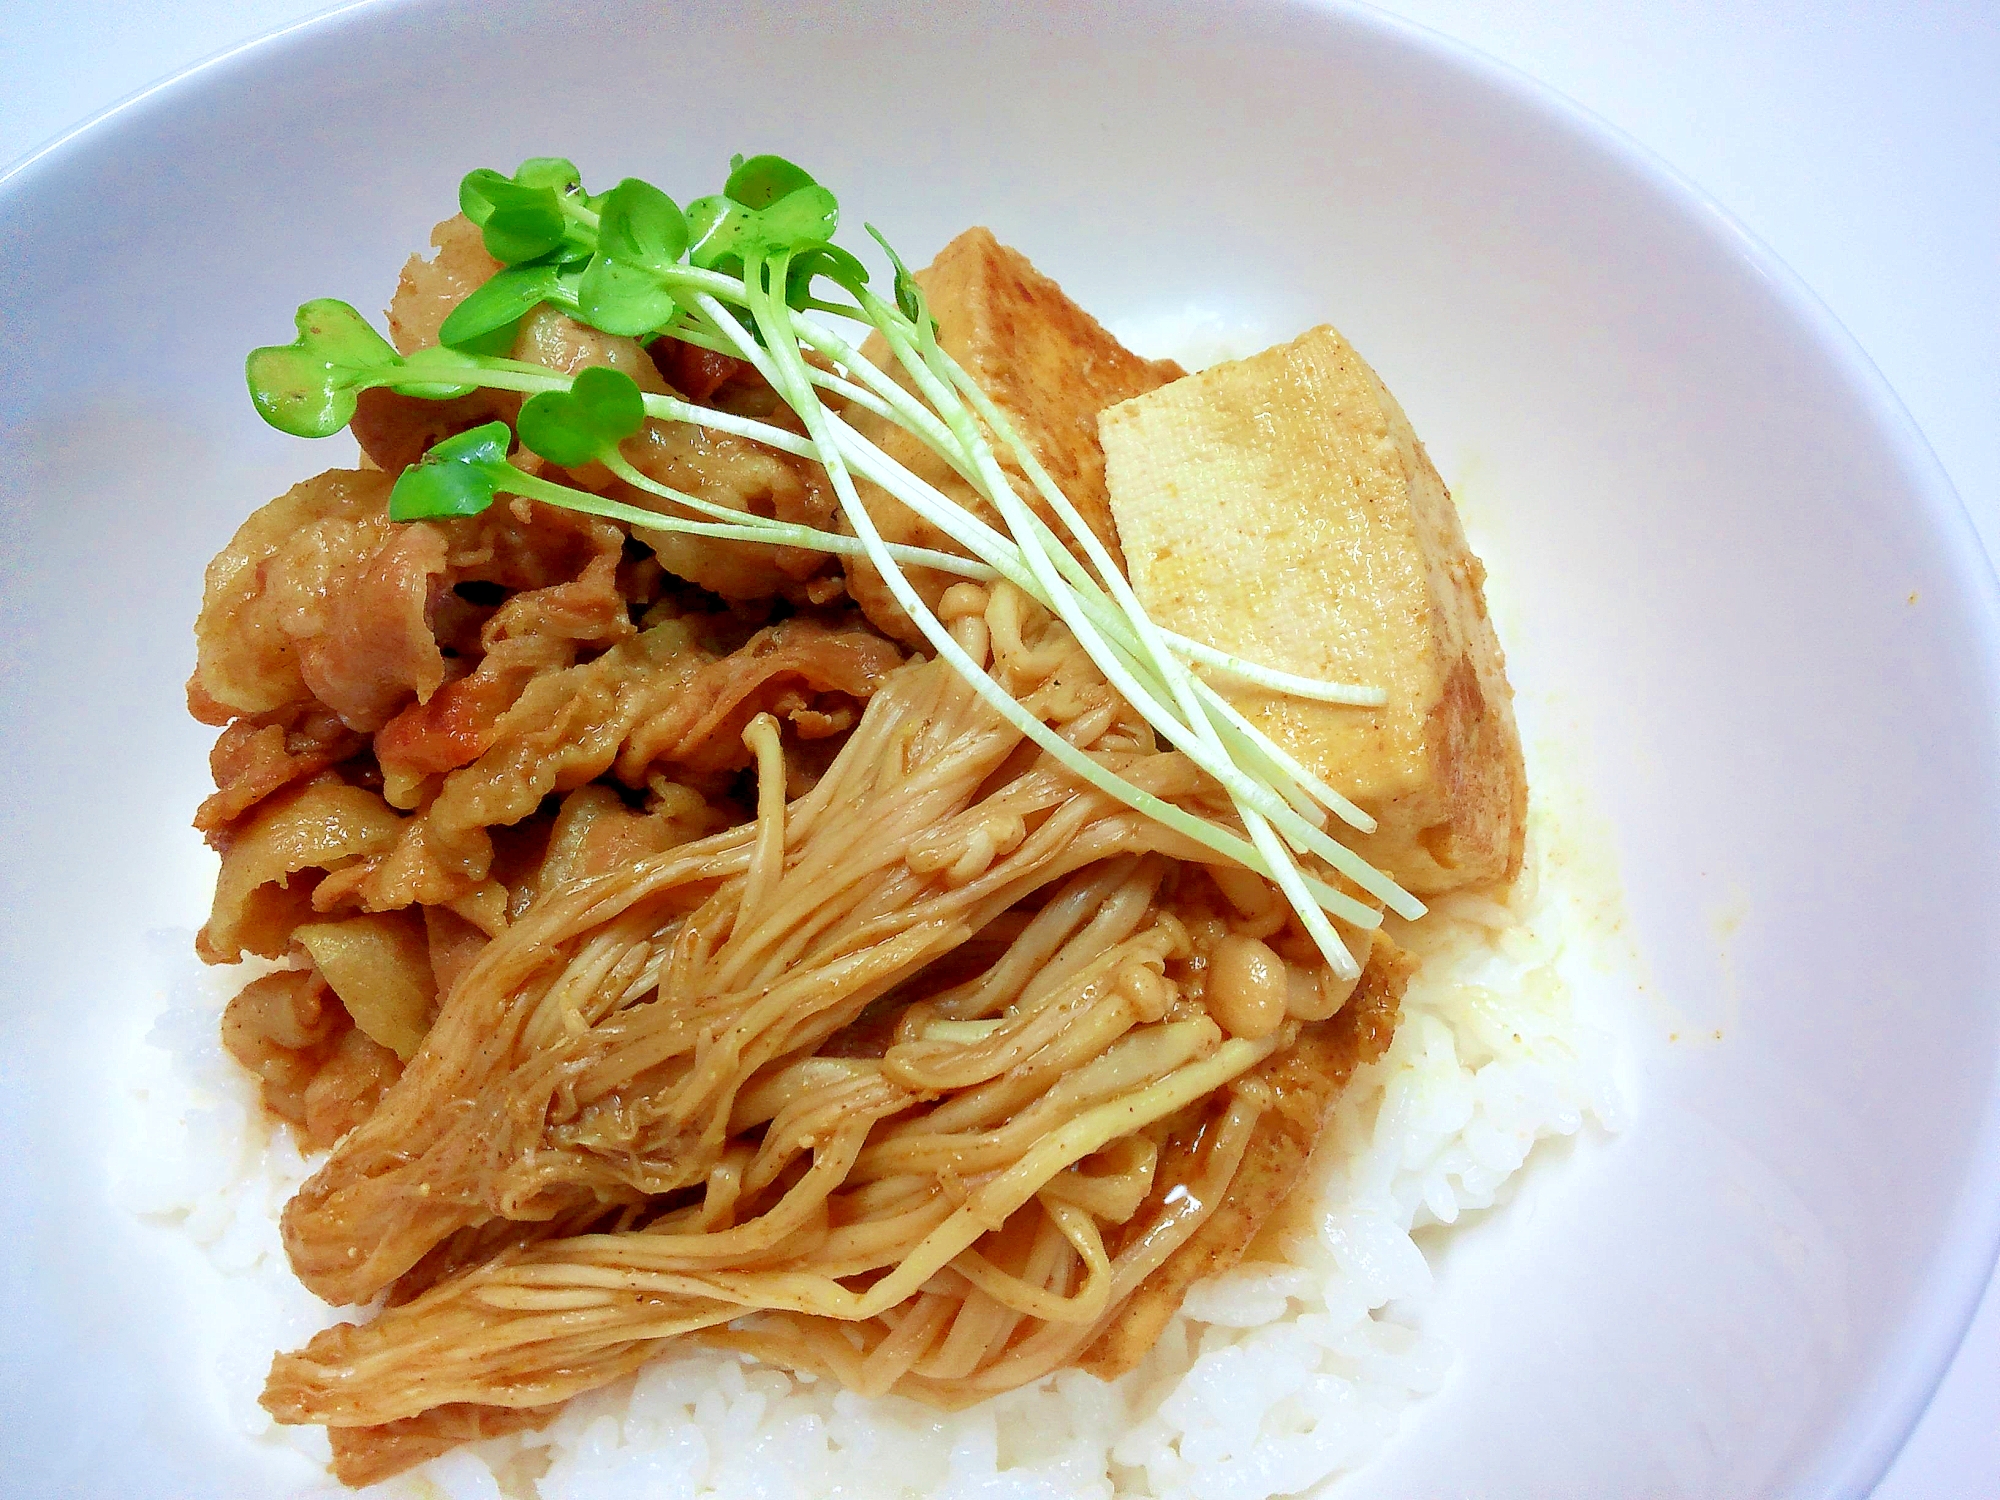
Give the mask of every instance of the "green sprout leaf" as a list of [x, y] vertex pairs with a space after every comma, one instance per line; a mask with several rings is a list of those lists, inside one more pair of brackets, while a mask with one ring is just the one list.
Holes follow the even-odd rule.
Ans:
[[838, 205], [835, 197], [796, 165], [776, 156], [737, 158], [723, 193], [694, 201], [687, 210], [692, 240], [689, 258], [697, 267], [739, 276], [747, 259], [790, 253], [795, 254], [827, 246], [838, 226]]
[[691, 240], [688, 260], [697, 268], [741, 276], [750, 210], [721, 195], [712, 195], [691, 201], [687, 209]]
[[600, 255], [651, 271], [664, 272], [677, 265], [690, 244], [689, 223], [680, 208], [666, 194], [639, 179], [625, 178], [604, 197], [600, 211], [598, 246]]
[[[497, 273], [460, 302], [445, 319], [438, 336], [441, 344], [454, 348], [501, 354], [512, 348], [515, 326], [534, 307], [559, 295], [561, 268], [550, 259], [527, 264], [509, 266]], [[486, 347], [483, 340], [502, 346]]]
[[725, 196], [750, 209], [763, 209], [798, 191], [816, 186], [815, 180], [803, 169], [782, 157], [767, 154], [748, 158], [739, 155], [732, 159], [732, 169], [723, 190]]
[[511, 178], [490, 169], [479, 169], [467, 175], [460, 184], [460, 205], [467, 218], [481, 229], [488, 252], [507, 265], [516, 265], [554, 255], [560, 260], [581, 259], [592, 247], [581, 238], [564, 206], [564, 199], [581, 192], [581, 179], [574, 165], [563, 158], [534, 158], [524, 162]]
[[581, 172], [569, 159], [557, 157], [528, 158], [520, 164], [514, 176], [514, 182], [528, 187], [547, 188], [564, 193], [575, 191], [581, 188]]
[[539, 259], [554, 252], [564, 241], [567, 223], [559, 208], [549, 204], [529, 203], [497, 207], [482, 227], [484, 240], [489, 253], [505, 264], [512, 265]]
[[599, 329], [617, 335], [640, 337], [665, 326], [674, 316], [676, 299], [660, 278], [678, 265], [689, 244], [689, 224], [679, 207], [666, 195], [643, 181], [627, 178], [602, 198], [597, 250], [577, 284], [576, 304], [580, 317]]
[[524, 162], [511, 178], [490, 169], [476, 169], [461, 181], [459, 197], [461, 209], [474, 224], [483, 227], [496, 208], [545, 202], [541, 195], [547, 191], [566, 193], [580, 186], [580, 174], [574, 164], [563, 158], [533, 158]]
[[289, 345], [258, 348], [248, 356], [245, 373], [254, 405], [268, 423], [282, 431], [302, 437], [326, 437], [346, 426], [355, 413], [357, 391], [377, 382], [373, 377], [402, 362], [396, 350], [348, 303], [321, 298], [301, 305], [294, 316], [298, 337]]
[[483, 228], [500, 202], [505, 200], [517, 186], [512, 179], [491, 169], [480, 168], [468, 173], [461, 181], [459, 189], [460, 208], [465, 217], [476, 226]]
[[811, 296], [811, 283], [815, 278], [824, 276], [857, 297], [870, 278], [866, 267], [849, 252], [837, 246], [823, 245], [800, 253], [790, 263], [787, 274], [786, 301], [795, 309], [802, 309]]
[[619, 336], [642, 337], [664, 327], [674, 316], [676, 299], [653, 271], [599, 254], [585, 269], [577, 287], [577, 308], [582, 320], [605, 332]]
[[511, 436], [505, 422], [496, 421], [470, 429], [435, 445], [397, 478], [391, 493], [389, 512], [392, 520], [401, 521], [477, 515], [487, 509], [513, 470], [506, 460]]
[[551, 462], [570, 468], [591, 461], [639, 430], [645, 421], [644, 400], [637, 384], [621, 371], [593, 366], [578, 373], [569, 391], [546, 391], [533, 396], [523, 405], [516, 425], [523, 445]]
[[754, 211], [754, 220], [761, 247], [768, 253], [801, 250], [825, 245], [835, 232], [838, 222], [838, 205], [834, 195], [824, 188], [813, 186], [794, 192], [764, 208]]

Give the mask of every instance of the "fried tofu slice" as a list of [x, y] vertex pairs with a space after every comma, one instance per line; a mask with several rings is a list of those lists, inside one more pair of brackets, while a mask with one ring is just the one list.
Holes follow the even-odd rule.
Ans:
[[1331, 327], [1319, 327], [1284, 345], [1200, 373], [1108, 409], [1100, 419], [1110, 501], [1134, 589], [1154, 621], [1260, 664], [1324, 680], [1374, 685], [1387, 692], [1386, 706], [1367, 710], [1284, 697], [1217, 677], [1216, 683], [1251, 721], [1379, 822], [1373, 835], [1341, 834], [1363, 855], [1420, 896], [1513, 878], [1521, 863], [1526, 814], [1526, 780], [1502, 653], [1483, 597], [1484, 568], [1466, 544], [1454, 503], [1399, 404], [1360, 355]]
[[[1387, 938], [1377, 934], [1358, 987], [1334, 1017], [1304, 1025], [1295, 1041], [1262, 1063], [1236, 1087], [1265, 1093], [1271, 1102], [1253, 1128], [1243, 1156], [1220, 1203], [1112, 1315], [1076, 1363], [1086, 1371], [1110, 1381], [1132, 1369], [1154, 1345], [1196, 1281], [1234, 1267], [1301, 1182], [1332, 1106], [1357, 1068], [1381, 1057], [1391, 1042], [1414, 961]], [[1131, 1220], [1134, 1232], [1151, 1223], [1180, 1185], [1200, 1178], [1204, 1132], [1197, 1130], [1168, 1144], [1154, 1175], [1153, 1201]]]
[[[970, 374], [1021, 435], [1046, 471], [1116, 558], [1119, 546], [1106, 495], [1096, 416], [1106, 407], [1181, 377], [1183, 370], [1171, 361], [1147, 361], [1127, 350], [1018, 252], [1000, 244], [988, 229], [973, 227], [952, 240], [928, 267], [916, 273], [938, 325], [940, 345]], [[907, 468], [992, 525], [999, 517], [945, 462], [902, 428], [858, 410], [849, 416], [857, 430]], [[847, 563], [848, 589], [874, 625], [911, 645], [924, 643], [871, 564], [859, 558]], [[885, 540], [959, 552], [963, 549], [874, 485], [861, 485], [862, 500]], [[933, 606], [955, 578], [933, 570], [912, 568], [909, 575], [920, 596]], [[1044, 521], [1056, 520], [1004, 451], [1001, 464]], [[866, 357], [885, 371], [897, 369], [887, 343], [876, 333], [862, 347]]]

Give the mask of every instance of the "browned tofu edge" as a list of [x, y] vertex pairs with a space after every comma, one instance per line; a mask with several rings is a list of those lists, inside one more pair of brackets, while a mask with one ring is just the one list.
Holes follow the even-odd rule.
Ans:
[[1408, 477], [1413, 517], [1433, 599], [1459, 598], [1468, 608], [1438, 611], [1443, 628], [1439, 645], [1446, 666], [1441, 691], [1428, 713], [1427, 737], [1444, 810], [1443, 820], [1417, 832], [1416, 842], [1435, 868], [1404, 872], [1413, 891], [1426, 896], [1481, 883], [1512, 883], [1524, 858], [1528, 787], [1504, 655], [1484, 597], [1485, 567], [1469, 546], [1455, 501], [1399, 402], [1364, 359], [1359, 361], [1386, 412]]
[[[1078, 513], [1123, 567], [1104, 482], [1104, 461], [1095, 418], [1104, 408], [1178, 378], [1185, 372], [1175, 362], [1146, 360], [1126, 349], [1054, 281], [982, 226], [958, 234], [917, 277], [938, 323], [940, 343], [969, 373], [1011, 423]], [[849, 417], [856, 429], [904, 466], [992, 525], [999, 518], [945, 462], [902, 428], [863, 411]], [[865, 557], [846, 563], [848, 589], [875, 627], [908, 644], [922, 645], [922, 638]], [[862, 483], [860, 495], [884, 540], [963, 553], [964, 549], [875, 486]], [[933, 606], [955, 578], [931, 569], [911, 569], [908, 574], [920, 597]], [[1043, 521], [1056, 520], [1009, 454], [999, 450], [1001, 466]], [[872, 333], [861, 351], [872, 362], [892, 373], [897, 367], [884, 339]]]

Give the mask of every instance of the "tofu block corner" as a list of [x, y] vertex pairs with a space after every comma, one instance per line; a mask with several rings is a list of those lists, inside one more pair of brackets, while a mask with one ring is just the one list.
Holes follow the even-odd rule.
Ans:
[[1520, 867], [1525, 827], [1526, 780], [1503, 657], [1483, 596], [1484, 569], [1467, 545], [1454, 503], [1399, 404], [1360, 355], [1332, 328], [1323, 326], [1248, 358], [1219, 365], [1110, 406], [1099, 418], [1109, 500], [1134, 590], [1155, 622], [1260, 664], [1322, 680], [1366, 684], [1386, 691], [1385, 707], [1357, 708], [1285, 697], [1217, 675], [1213, 680], [1257, 726], [1378, 820], [1373, 835], [1342, 834], [1363, 855], [1419, 896], [1511, 879]]

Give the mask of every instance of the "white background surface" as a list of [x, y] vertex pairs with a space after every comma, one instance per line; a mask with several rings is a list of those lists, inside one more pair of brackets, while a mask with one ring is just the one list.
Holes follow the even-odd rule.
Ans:
[[[2000, 0], [1949, 5], [1761, 0], [1754, 8], [1718, 0], [1551, 0], [1493, 5], [1473, 0], [1401, 0], [1387, 9], [1450, 34], [1535, 76], [1620, 127], [1704, 189], [1786, 259], [1850, 329], [1910, 408], [1961, 492], [1990, 551], [2000, 551]], [[121, 0], [5, 0], [0, 26], [0, 162], [9, 161], [150, 82], [248, 37], [325, 9], [315, 0], [209, 0], [172, 6]], [[1881, 1500], [2000, 1496], [2000, 1293], [1992, 1290], [1938, 1398], [1878, 1494]]]

